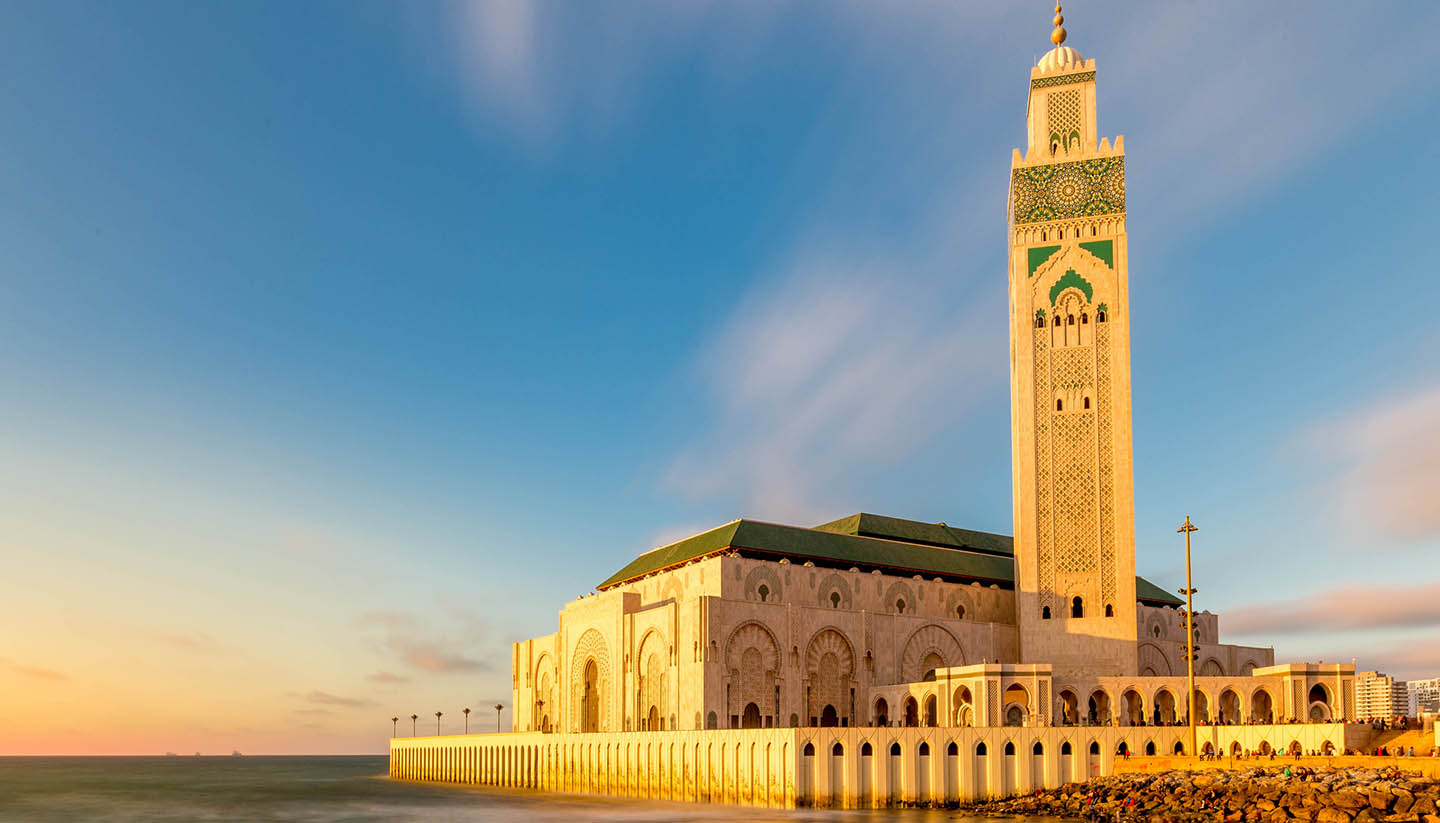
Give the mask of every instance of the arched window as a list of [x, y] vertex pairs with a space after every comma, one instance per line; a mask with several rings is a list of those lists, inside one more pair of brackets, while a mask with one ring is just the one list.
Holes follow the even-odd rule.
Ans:
[[803, 755], [806, 756], [813, 757], [815, 753], [813, 742], [807, 742], [803, 750]]
[[1007, 741], [1003, 749], [1003, 754], [1007, 756], [1013, 756], [1015, 753], [1015, 747], [1012, 741]]
[[1105, 617], [1114, 617], [1113, 605], [1109, 604], [1105, 604]]
[[1053, 325], [1057, 328], [1061, 326], [1061, 319], [1057, 313], [1054, 319]]
[[976, 756], [980, 756], [982, 757], [987, 755], [987, 750], [985, 742], [979, 742], [976, 746]]
[[897, 613], [903, 614], [906, 606], [904, 599], [897, 599], [895, 605]]
[[838, 740], [832, 747], [832, 755], [836, 757], [843, 756], [844, 751], [843, 746]]
[[1083, 312], [1080, 316], [1080, 321], [1082, 325], [1088, 324], [1088, 314]]
[[899, 742], [893, 742], [890, 748], [890, 755], [897, 757], [901, 755], [901, 748]]
[[1049, 606], [1044, 606], [1042, 609], [1042, 619], [1048, 620], [1051, 619], [1051, 610]]
[[1089, 753], [1093, 755], [1100, 755], [1100, 747], [1097, 741], [1092, 741], [1089, 748]]
[[762, 583], [758, 588], [757, 593], [762, 602], [766, 601], [770, 592], [769, 591], [768, 586]]
[[1097, 312], [1097, 322], [1102, 323], [1106, 322], [1107, 318], [1107, 313], [1102, 310]]
[[930, 755], [930, 750], [928, 742], [921, 742], [918, 748], [918, 756], [925, 757]]
[[873, 756], [873, 749], [871, 744], [868, 741], [863, 744], [861, 750], [861, 756], [866, 757]]
[[1073, 598], [1071, 606], [1071, 616], [1074, 618], [1081, 618], [1084, 616], [1083, 601], [1079, 595]]
[[1057, 398], [1056, 403], [1056, 412], [1063, 411], [1063, 400]]
[[1075, 325], [1075, 319], [1074, 315], [1067, 315], [1066, 322], [1066, 326], [1071, 326]]
[[964, 619], [965, 615], [965, 607], [962, 603], [956, 606], [956, 615], [957, 619]]
[[841, 598], [839, 592], [832, 592], [830, 595], [830, 600], [832, 607], [838, 609], [840, 604]]
[[1068, 756], [1072, 754], [1072, 748], [1070, 743], [1067, 741], [1062, 743], [1061, 750], [1061, 756]]
[[1036, 317], [1036, 328], [1041, 329], [1045, 328], [1046, 324], [1043, 314]]
[[1091, 401], [1088, 396], [1083, 398], [1083, 409], [1088, 411], [1091, 407]]
[[946, 752], [947, 756], [958, 756], [958, 746], [953, 740], [948, 744]]
[[1036, 756], [1042, 756], [1044, 752], [1042, 743], [1036, 741], [1032, 748], [1032, 754]]

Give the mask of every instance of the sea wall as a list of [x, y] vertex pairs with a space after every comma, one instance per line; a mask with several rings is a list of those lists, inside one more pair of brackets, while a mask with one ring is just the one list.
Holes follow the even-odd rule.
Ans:
[[[804, 806], [851, 808], [953, 804], [1051, 788], [1113, 773], [1125, 750], [1171, 752], [1188, 744], [1188, 730], [1182, 727], [1066, 727], [916, 728], [874, 727], [632, 732], [576, 734], [511, 733], [394, 738], [390, 748], [390, 776], [399, 779], [630, 797], [785, 808]], [[1298, 742], [1304, 750], [1344, 745], [1345, 726], [1337, 724], [1310, 724], [1297, 726], [1201, 728], [1199, 741], [1223, 752], [1243, 737], [1247, 743], [1266, 739], [1276, 749]]]

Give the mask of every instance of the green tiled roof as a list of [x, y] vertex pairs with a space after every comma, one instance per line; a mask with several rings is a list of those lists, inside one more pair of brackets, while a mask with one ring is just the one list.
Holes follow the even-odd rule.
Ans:
[[[934, 524], [862, 513], [821, 525], [813, 529], [740, 519], [640, 555], [596, 587], [602, 590], [685, 562], [732, 549], [771, 557], [884, 570], [906, 574], [924, 574], [1014, 586], [1013, 542], [1010, 537]], [[1179, 599], [1140, 577], [1136, 578], [1137, 600], [1156, 605], [1179, 605]]]
[[1170, 593], [1141, 577], [1137, 576], [1136, 585], [1137, 600], [1153, 605], [1164, 605], [1171, 606], [1184, 605], [1184, 601], [1175, 595]]
[[800, 561], [809, 560], [886, 569], [912, 574], [917, 573], [934, 574], [1007, 584], [1013, 582], [1013, 562], [1011, 558], [918, 544], [747, 520], [739, 520], [641, 555], [597, 587], [603, 589], [693, 559], [731, 548], [751, 553], [768, 554]]
[[1013, 557], [1013, 539], [1008, 536], [957, 528], [941, 523], [928, 523], [865, 513], [861, 513], [814, 527], [816, 530], [930, 545]]

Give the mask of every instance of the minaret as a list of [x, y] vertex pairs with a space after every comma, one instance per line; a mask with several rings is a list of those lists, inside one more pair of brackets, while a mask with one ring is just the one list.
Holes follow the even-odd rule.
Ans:
[[1057, 669], [1100, 675], [1136, 673], [1137, 607], [1135, 581], [1131, 398], [1123, 138], [1097, 141], [1095, 63], [1065, 44], [1067, 34], [1057, 5], [1051, 48], [1031, 71], [1025, 152], [1014, 151], [1009, 209], [1013, 502], [1021, 661], [1056, 664]]

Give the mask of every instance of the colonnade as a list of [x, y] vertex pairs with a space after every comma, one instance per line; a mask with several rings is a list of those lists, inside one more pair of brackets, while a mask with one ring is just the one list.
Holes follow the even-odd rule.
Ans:
[[[680, 801], [721, 803], [779, 808], [802, 806], [871, 808], [906, 805], [945, 805], [973, 799], [1006, 796], [1111, 774], [1117, 757], [1182, 753], [1189, 742], [1185, 727], [937, 727], [933, 728], [853, 727], [567, 734], [521, 733], [402, 738], [391, 740], [390, 776], [398, 779]], [[1310, 724], [1306, 726], [1208, 727], [1201, 729], [1201, 746], [1225, 754], [1237, 743], [1255, 751], [1261, 740], [1303, 737], [1303, 749], [1318, 749], [1328, 740], [1343, 748], [1344, 724]]]

